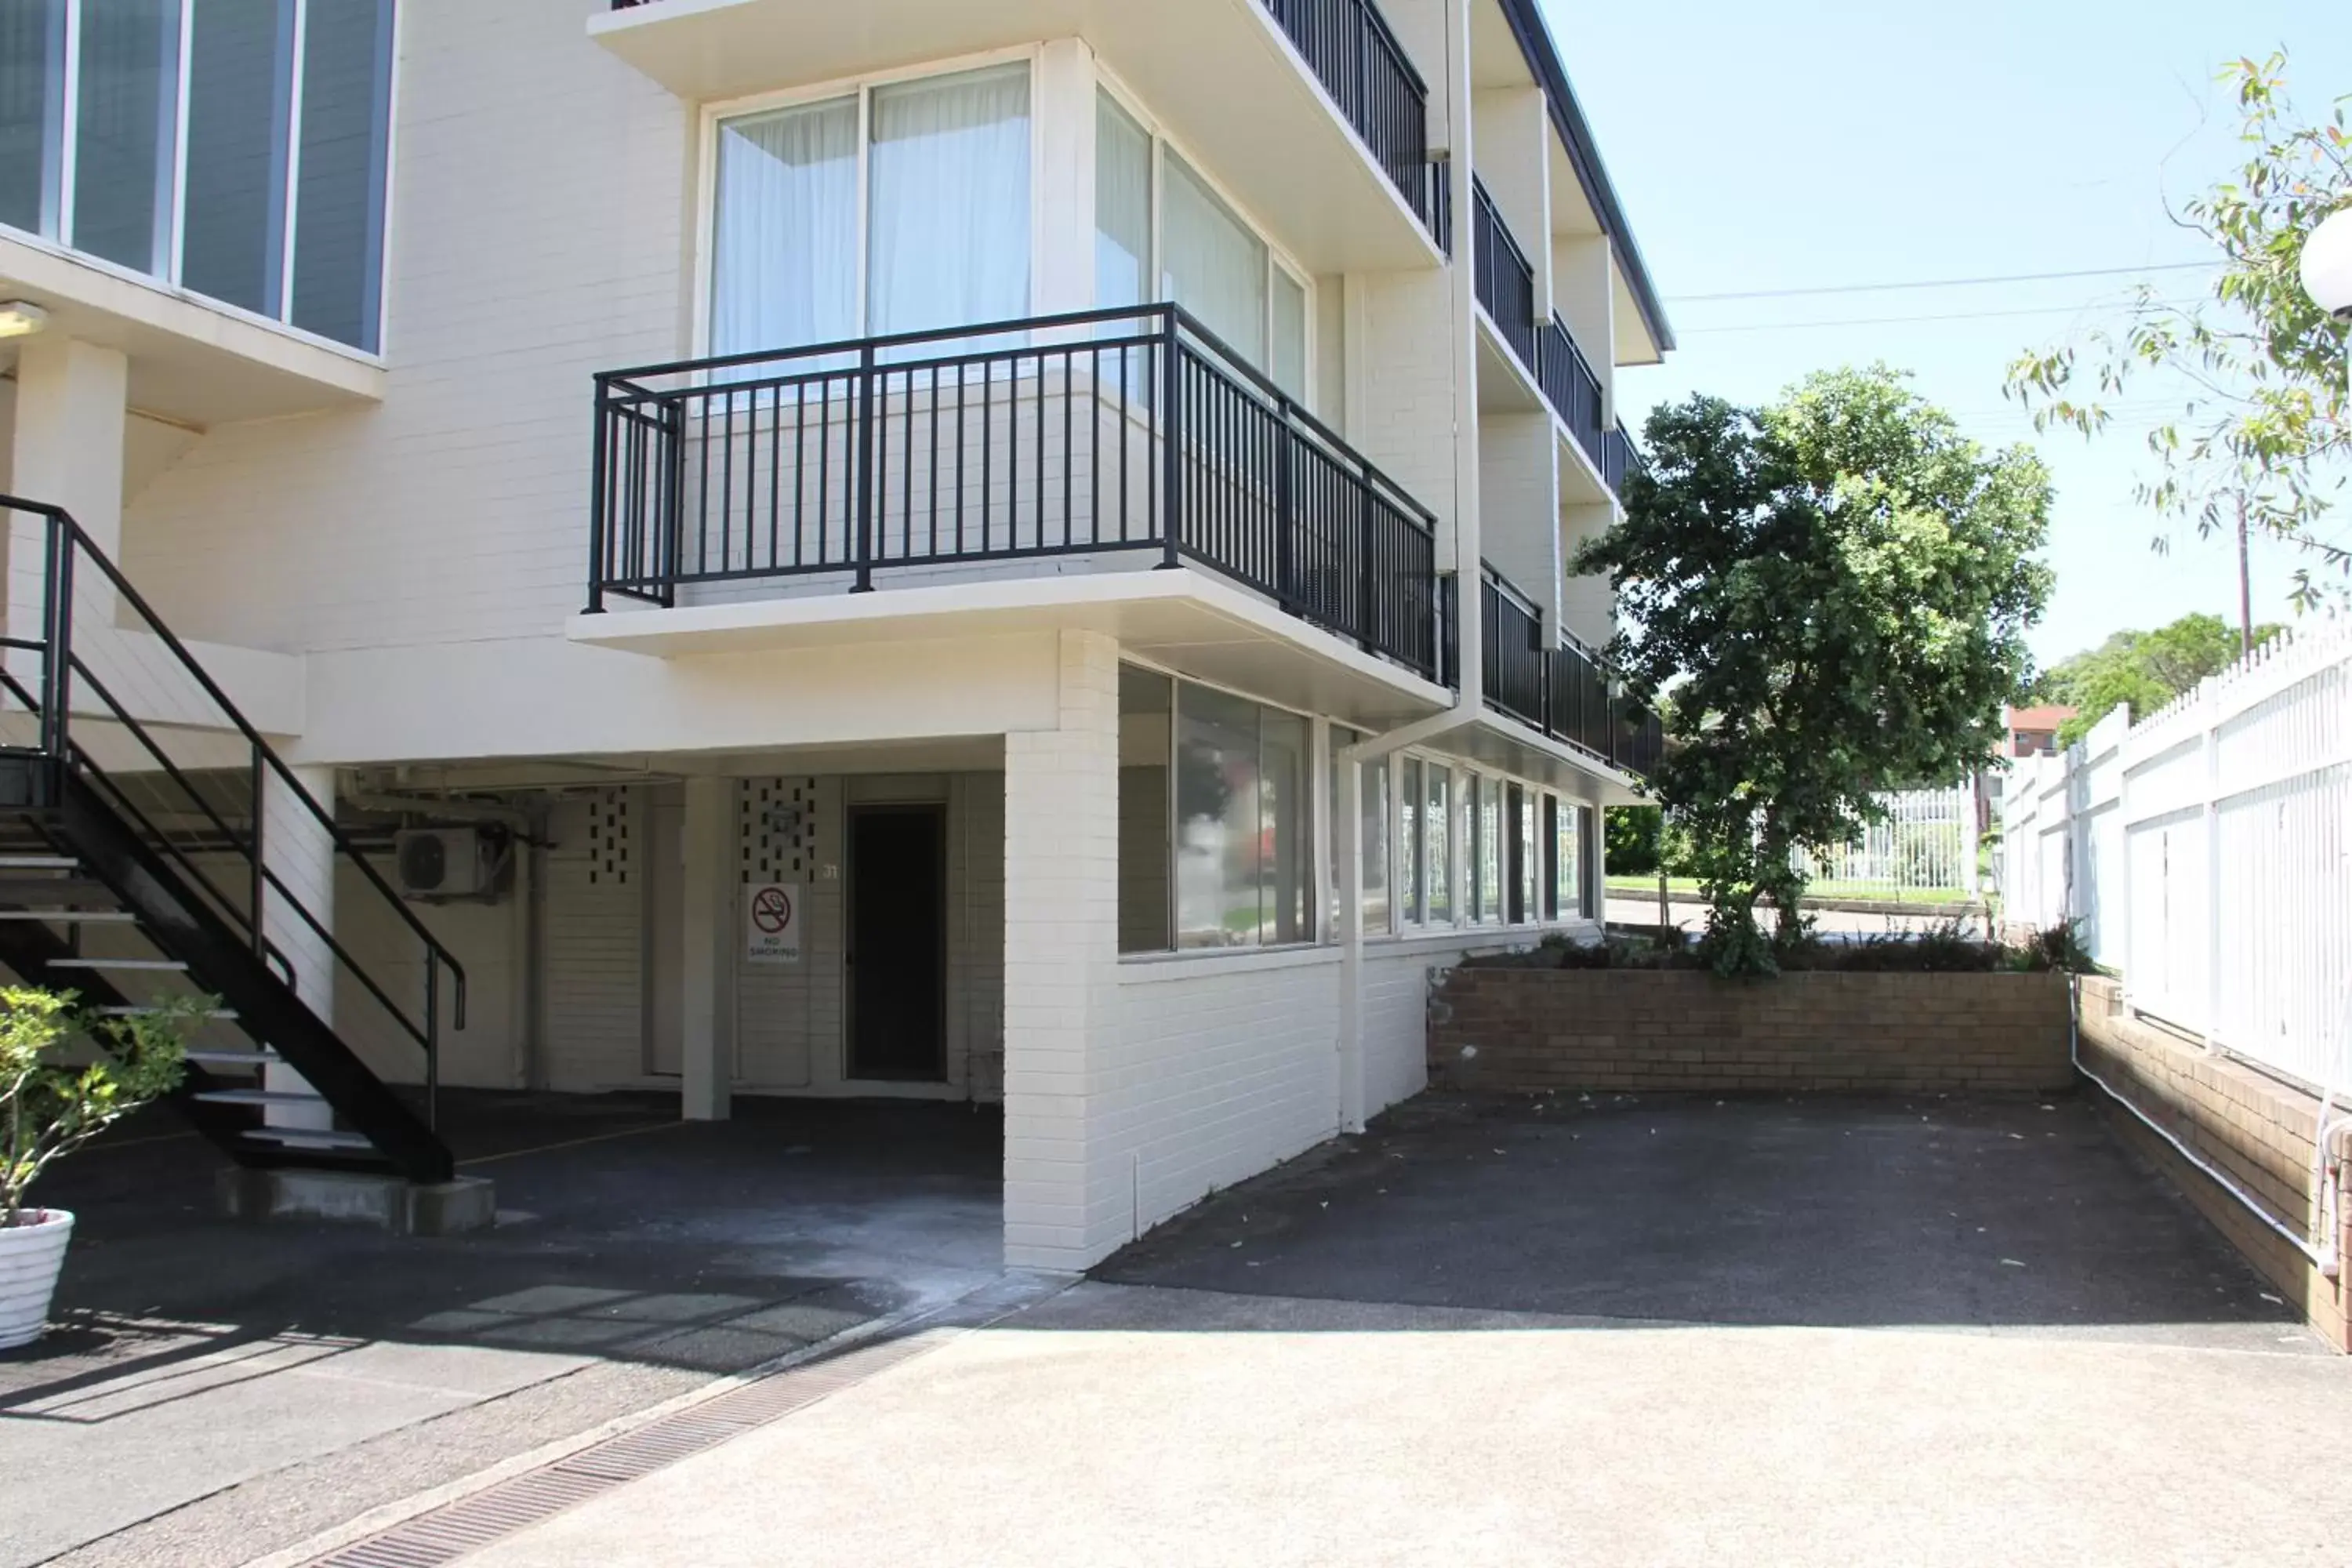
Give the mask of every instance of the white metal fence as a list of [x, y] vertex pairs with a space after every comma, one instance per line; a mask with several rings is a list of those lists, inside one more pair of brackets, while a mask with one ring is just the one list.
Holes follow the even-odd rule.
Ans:
[[2077, 920], [2097, 961], [2120, 972], [2131, 1007], [2312, 1086], [2352, 1090], [2352, 626], [2338, 625], [2291, 640], [2283, 637], [2141, 723], [2118, 711], [2063, 755], [2019, 763], [2006, 787], [2000, 880], [2007, 921], [2042, 927]]
[[1895, 899], [1926, 892], [1964, 896], [1977, 892], [1978, 836], [1974, 791], [1963, 788], [1898, 793], [1877, 797], [1888, 813], [1886, 820], [1872, 825], [1853, 842], [1822, 856], [1800, 849], [1791, 858], [1797, 870], [1815, 885], [1808, 889], [1811, 898], [1878, 897]]

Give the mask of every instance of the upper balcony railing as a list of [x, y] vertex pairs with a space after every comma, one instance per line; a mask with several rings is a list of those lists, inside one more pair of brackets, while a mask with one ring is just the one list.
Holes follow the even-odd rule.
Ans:
[[1565, 633], [1547, 638], [1540, 609], [1488, 564], [1482, 573], [1484, 602], [1482, 652], [1486, 703], [1492, 709], [1638, 778], [1649, 775], [1663, 752], [1662, 726], [1656, 714], [1622, 692], [1596, 656]]
[[811, 582], [865, 593], [882, 578], [932, 583], [971, 580], [972, 568], [1052, 558], [1057, 570], [1110, 568], [1140, 553], [1169, 568], [1194, 563], [1265, 595], [1280, 607], [1433, 680], [1442, 674], [1444, 629], [1433, 520], [1418, 503], [1179, 308], [1162, 305], [959, 328], [687, 362], [597, 376], [589, 611], [617, 595], [661, 605], [740, 595], [747, 584]]
[[1543, 332], [1537, 377], [1545, 395], [1594, 464], [1608, 474], [1601, 383], [1563, 321], [1556, 312]]
[[1503, 338], [1531, 373], [1538, 368], [1538, 355], [1533, 267], [1484, 184], [1473, 176], [1473, 223], [1476, 296]]
[[1621, 420], [1607, 434], [1600, 460], [1604, 478], [1612, 491], [1622, 494], [1625, 479], [1643, 465], [1643, 459]]
[[1427, 225], [1433, 222], [1434, 200], [1427, 131], [1427, 88], [1373, 0], [1265, 0], [1267, 9], [1291, 40], [1412, 211]]

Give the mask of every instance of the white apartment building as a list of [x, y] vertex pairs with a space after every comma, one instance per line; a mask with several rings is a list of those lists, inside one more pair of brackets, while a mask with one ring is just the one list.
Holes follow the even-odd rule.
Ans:
[[1428, 977], [1466, 953], [1592, 928], [1600, 911], [1599, 807], [1629, 800], [1656, 737], [1591, 657], [1612, 630], [1609, 585], [1564, 573], [1576, 542], [1610, 526], [1631, 450], [1613, 409], [1616, 368], [1657, 362], [1673, 340], [1534, 0], [9, 0], [0, 37], [0, 491], [65, 512], [16, 511], [10, 545], [5, 787], [25, 814], [0, 904], [43, 908], [43, 876], [135, 918], [11, 921], [0, 961], [142, 1000], [150, 974], [182, 971], [235, 1011], [189, 1091], [191, 1111], [240, 1160], [448, 1172], [409, 1084], [677, 1092], [686, 1117], [721, 1118], [741, 1095], [908, 1096], [1003, 1102], [1006, 1261], [1078, 1269], [1203, 1195], [1343, 1131], [1423, 1087]]

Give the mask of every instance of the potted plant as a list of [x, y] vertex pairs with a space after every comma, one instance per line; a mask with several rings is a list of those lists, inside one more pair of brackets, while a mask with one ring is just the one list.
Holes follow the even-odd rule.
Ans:
[[[47, 1166], [134, 1110], [174, 1089], [183, 1076], [185, 1041], [212, 1006], [208, 999], [174, 1000], [150, 1013], [111, 1018], [83, 1013], [73, 994], [23, 987], [0, 987], [0, 1350], [28, 1344], [42, 1333], [75, 1217], [68, 1211], [26, 1206], [26, 1193]], [[60, 1059], [76, 1038], [90, 1038], [105, 1048], [104, 1058], [79, 1067]]]

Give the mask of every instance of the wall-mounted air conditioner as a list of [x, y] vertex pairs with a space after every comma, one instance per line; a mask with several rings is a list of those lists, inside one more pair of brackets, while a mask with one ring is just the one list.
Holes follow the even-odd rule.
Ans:
[[498, 895], [507, 858], [506, 842], [475, 827], [436, 827], [402, 830], [395, 835], [394, 843], [398, 885], [403, 896], [425, 901], [494, 899]]

